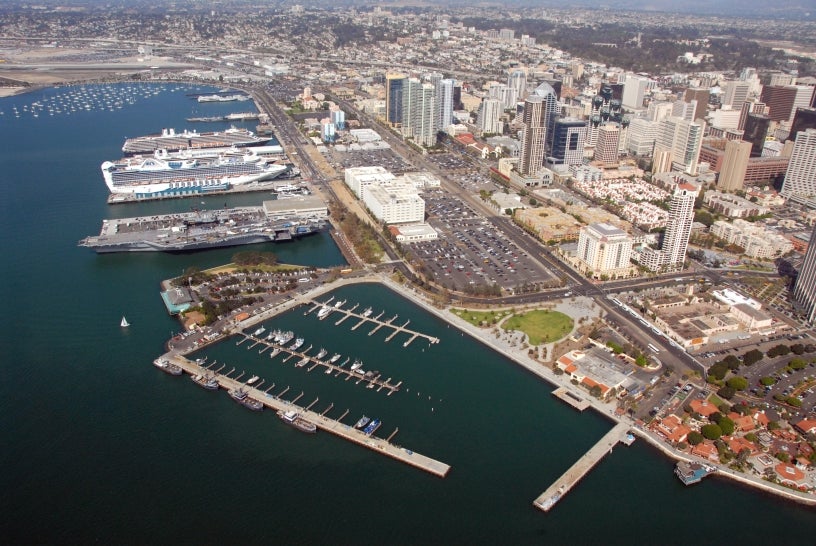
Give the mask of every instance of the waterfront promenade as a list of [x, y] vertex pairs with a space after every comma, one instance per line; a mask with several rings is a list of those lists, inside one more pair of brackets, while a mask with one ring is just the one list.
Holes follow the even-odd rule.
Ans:
[[[318, 297], [343, 286], [364, 283], [380, 283], [409, 300], [429, 313], [450, 324], [477, 341], [499, 353], [555, 387], [573, 391], [574, 387], [566, 375], [557, 376], [548, 366], [529, 357], [524, 350], [502, 342], [486, 329], [479, 328], [460, 318], [448, 308], [441, 309], [428, 302], [422, 293], [411, 287], [396, 282], [386, 275], [369, 274], [364, 276], [340, 279], [336, 282], [322, 285], [271, 308], [260, 312], [239, 323], [232, 323], [228, 335], [232, 335], [300, 305], [308, 305]], [[615, 415], [615, 402], [605, 402], [586, 395], [582, 401], [615, 424], [625, 425], [634, 434], [673, 459], [711, 463], [674, 449], [661, 438], [642, 428], [629, 417]], [[752, 476], [734, 471], [723, 465], [717, 465], [718, 471], [714, 476], [722, 476], [752, 487], [801, 503], [816, 506], [816, 498], [767, 481], [758, 476]], [[224, 339], [225, 335], [209, 338], [205, 343], [186, 349], [187, 354], [207, 344]]]

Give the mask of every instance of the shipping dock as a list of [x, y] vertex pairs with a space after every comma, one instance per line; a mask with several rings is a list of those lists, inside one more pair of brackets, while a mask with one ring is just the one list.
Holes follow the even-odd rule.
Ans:
[[[353, 425], [343, 424], [340, 419], [347, 416], [348, 410], [337, 421], [325, 415], [333, 408], [333, 404], [321, 412], [310, 410], [318, 401], [317, 399], [306, 407], [299, 406], [294, 403], [302, 397], [303, 392], [290, 401], [281, 398], [290, 388], [285, 388], [277, 396], [269, 392], [271, 386], [264, 391], [237, 380], [204, 367], [204, 361], [192, 361], [178, 354], [170, 352], [157, 359], [179, 367], [187, 374], [193, 377], [205, 377], [217, 383], [219, 387], [231, 393], [240, 393], [245, 397], [275, 411], [288, 412], [295, 412], [304, 420], [315, 425], [317, 428], [437, 476], [445, 477], [450, 469], [449, 465], [391, 443], [390, 440], [396, 435], [396, 430], [386, 439], [373, 436], [374, 430], [368, 432], [355, 429]], [[256, 384], [261, 387], [262, 381]]]
[[242, 207], [229, 209], [200, 210], [184, 213], [104, 220], [99, 235], [87, 237], [79, 242], [79, 246], [90, 248], [99, 253], [128, 252], [177, 252], [260, 243], [287, 241], [326, 230], [329, 225], [325, 218], [305, 221], [294, 216], [290, 218], [268, 217], [263, 207]]

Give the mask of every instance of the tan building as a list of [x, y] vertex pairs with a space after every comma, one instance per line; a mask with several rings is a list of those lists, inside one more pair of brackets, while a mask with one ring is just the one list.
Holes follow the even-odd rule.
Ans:
[[577, 240], [581, 224], [572, 216], [552, 207], [527, 209], [516, 211], [516, 218], [524, 225], [528, 227], [536, 233], [544, 241], [564, 241]]
[[742, 189], [747, 170], [752, 146], [751, 142], [741, 141], [728, 141], [725, 147], [725, 152], [719, 177], [717, 183], [717, 188], [727, 191], [733, 191]]

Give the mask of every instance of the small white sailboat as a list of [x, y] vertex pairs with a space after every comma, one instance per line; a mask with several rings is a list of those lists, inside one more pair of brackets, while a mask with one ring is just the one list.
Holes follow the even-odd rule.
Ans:
[[127, 320], [125, 316], [122, 316], [121, 323], [120, 321], [120, 326], [124, 328], [125, 327], [129, 327], [130, 325]]

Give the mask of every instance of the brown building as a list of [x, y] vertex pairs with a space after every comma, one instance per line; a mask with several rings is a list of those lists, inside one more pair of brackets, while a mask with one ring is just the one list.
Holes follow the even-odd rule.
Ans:
[[791, 117], [792, 111], [797, 92], [796, 86], [780, 86], [768, 85], [763, 88], [760, 100], [768, 106], [769, 110], [768, 116], [773, 121], [788, 121]]

